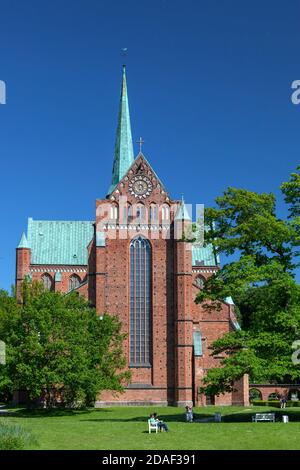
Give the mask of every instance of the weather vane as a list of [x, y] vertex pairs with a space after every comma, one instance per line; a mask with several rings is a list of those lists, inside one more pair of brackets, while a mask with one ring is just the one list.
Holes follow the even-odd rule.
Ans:
[[137, 142], [139, 145], [139, 151], [141, 154], [142, 150], [142, 146], [145, 142], [142, 138], [141, 136]]
[[125, 67], [126, 63], [125, 65], [125, 60], [127, 57], [128, 48], [127, 47], [125, 48], [121, 48], [121, 54], [124, 59], [123, 67]]

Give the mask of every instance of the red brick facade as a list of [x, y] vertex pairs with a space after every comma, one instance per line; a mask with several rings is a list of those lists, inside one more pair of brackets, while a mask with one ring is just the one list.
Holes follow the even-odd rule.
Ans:
[[[98, 400], [98, 406], [114, 403], [119, 404], [171, 404], [182, 406], [192, 403], [202, 406], [209, 403], [222, 404], [248, 404], [248, 390], [247, 377], [238, 383], [235, 392], [217, 397], [205, 397], [199, 393], [199, 388], [208, 369], [218, 366], [220, 358], [212, 358], [209, 347], [214, 340], [233, 329], [235, 318], [233, 306], [223, 302], [221, 310], [208, 311], [194, 302], [199, 289], [198, 276], [206, 278], [216, 272], [219, 266], [193, 266], [191, 242], [183, 241], [182, 234], [187, 232], [191, 225], [191, 220], [175, 220], [181, 201], [171, 199], [143, 155], [139, 154], [130, 169], [115, 188], [108, 199], [96, 200], [95, 234], [88, 247], [88, 264], [79, 266], [65, 265], [41, 265], [31, 264], [30, 248], [17, 248], [16, 286], [19, 295], [21, 281], [30, 273], [32, 280], [40, 280], [45, 273], [52, 277], [51, 289], [61, 292], [68, 292], [70, 284], [70, 276], [76, 274], [80, 280], [80, 285], [77, 290], [95, 306], [99, 314], [107, 313], [116, 315], [121, 319], [124, 332], [128, 335], [123, 347], [132, 373], [132, 381], [127, 387], [124, 393], [117, 395], [108, 391], [102, 393]], [[151, 252], [151, 332], [151, 359], [149, 364], [140, 366], [130, 365], [130, 241], [139, 236], [143, 237], [149, 241]], [[129, 188], [130, 181], [137, 174], [146, 176], [151, 180], [152, 188], [150, 196], [138, 201]], [[202, 355], [196, 357], [194, 353], [193, 334], [200, 331], [202, 342]], [[157, 206], [157, 221], [150, 220], [150, 207]], [[143, 220], [138, 212], [137, 204], [143, 203]], [[129, 204], [132, 209], [130, 217], [124, 214]], [[59, 280], [56, 280], [56, 272], [60, 273]]]

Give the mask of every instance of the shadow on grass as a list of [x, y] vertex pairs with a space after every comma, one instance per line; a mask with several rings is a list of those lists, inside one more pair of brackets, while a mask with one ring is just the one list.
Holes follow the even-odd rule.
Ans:
[[[252, 422], [252, 417], [257, 413], [275, 413], [275, 422], [282, 422], [282, 416], [286, 414], [289, 418], [289, 421], [294, 422], [300, 422], [300, 413], [296, 412], [291, 409], [267, 409], [263, 411], [256, 411], [255, 408], [250, 412], [238, 412], [222, 416], [222, 422], [227, 423]], [[269, 423], [266, 420], [265, 423]]]
[[[13, 408], [9, 408], [8, 416], [12, 416], [18, 418], [32, 418], [55, 417], [70, 417], [74, 416], [87, 415], [96, 411], [101, 411], [101, 413], [108, 413], [112, 411], [108, 409], [95, 410], [94, 408], [90, 409], [39, 409], [25, 408], [13, 410]], [[4, 413], [1, 417], [5, 417]]]
[[[150, 416], [147, 415], [143, 416], [138, 416], [127, 418], [123, 418], [120, 416], [119, 418], [115, 418], [103, 417], [99, 416], [99, 419], [95, 418], [86, 419], [84, 418], [80, 421], [97, 422], [140, 422], [147, 423]], [[178, 414], [173, 415], [159, 414], [158, 418], [167, 423], [178, 423], [183, 422], [181, 423], [192, 424], [190, 423], [186, 423], [185, 415], [183, 413], [182, 415]], [[212, 414], [202, 414], [198, 413], [193, 415], [195, 419], [202, 419], [209, 418], [215, 416]]]
[[[183, 415], [170, 415], [162, 414], [157, 417], [168, 424], [177, 423], [184, 423], [188, 426], [199, 424], [214, 423], [214, 416], [215, 412], [210, 413], [194, 413], [194, 423], [186, 423], [185, 416]], [[111, 418], [102, 415], [97, 418], [92, 418], [84, 417], [79, 421], [90, 422], [110, 422], [127, 423], [131, 422], [142, 423], [140, 422], [147, 423], [149, 416], [137, 416], [128, 418], [124, 418], [121, 416], [118, 418]], [[222, 423], [233, 423], [252, 422], [252, 418], [256, 412], [255, 409], [248, 412], [243, 412], [243, 411], [226, 414], [222, 414]], [[291, 410], [265, 409], [263, 413], [275, 413], [275, 418], [276, 422], [282, 422], [282, 415], [288, 415], [291, 422], [300, 422], [300, 413]], [[263, 411], [259, 411], [260, 414]]]
[[[108, 408], [69, 409], [27, 409], [25, 408], [13, 410], [12, 408], [8, 408], [10, 412], [6, 415], [19, 418], [73, 417], [77, 416], [81, 422], [90, 422], [133, 423], [146, 423], [149, 418], [149, 414], [127, 417], [123, 417], [123, 411], [121, 406], [119, 410], [119, 417], [112, 417], [110, 419], [110, 413], [114, 413], [114, 416], [118, 413], [117, 409], [112, 410]], [[300, 411], [293, 410], [292, 408], [281, 409], [267, 408], [262, 411], [261, 409], [257, 410], [255, 408], [245, 411], [239, 411], [230, 413], [222, 412], [222, 423], [233, 423], [252, 422], [252, 417], [257, 413], [275, 413], [276, 422], [282, 422], [282, 415], [287, 415], [290, 422], [300, 422]], [[194, 423], [186, 423], [185, 414], [166, 414], [157, 412], [160, 419], [167, 423], [184, 423], [188, 426], [199, 424], [206, 424], [206, 422], [214, 422], [215, 409], [204, 409], [202, 414], [198, 412], [194, 413]], [[2, 414], [1, 419], [5, 418], [6, 414]], [[93, 416], [89, 417], [92, 412]]]

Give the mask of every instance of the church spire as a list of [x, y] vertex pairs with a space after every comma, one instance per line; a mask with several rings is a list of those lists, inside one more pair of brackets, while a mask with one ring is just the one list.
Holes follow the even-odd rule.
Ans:
[[191, 218], [186, 207], [183, 195], [182, 194], [182, 198], [181, 203], [179, 207], [175, 216], [175, 220], [186, 220], [191, 221]]
[[29, 248], [28, 242], [26, 236], [24, 232], [23, 231], [22, 236], [17, 248]]
[[117, 132], [116, 137], [114, 158], [112, 180], [108, 193], [111, 194], [111, 193], [127, 171], [133, 162], [134, 158], [132, 138], [131, 129], [129, 109], [126, 78], [125, 66], [123, 66], [123, 73], [121, 91], [119, 111]]

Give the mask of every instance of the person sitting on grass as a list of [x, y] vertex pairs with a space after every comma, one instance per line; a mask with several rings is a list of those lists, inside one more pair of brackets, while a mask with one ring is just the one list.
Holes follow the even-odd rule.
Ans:
[[157, 413], [153, 413], [150, 419], [154, 419], [158, 426], [159, 431], [163, 431], [168, 432], [169, 430], [167, 424], [163, 421], [158, 418]]

